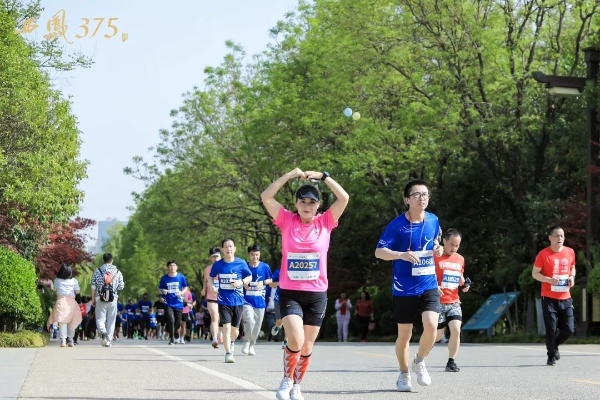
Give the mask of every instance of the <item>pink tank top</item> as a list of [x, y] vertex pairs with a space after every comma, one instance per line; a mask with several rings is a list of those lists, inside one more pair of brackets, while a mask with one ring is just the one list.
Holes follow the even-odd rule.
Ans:
[[212, 287], [215, 286], [218, 288], [218, 282], [219, 284], [218, 276], [213, 279], [210, 276], [212, 265], [207, 267], [206, 268], [204, 273], [205, 278], [206, 292], [206, 299], [209, 300], [217, 300], [217, 293], [213, 291]]

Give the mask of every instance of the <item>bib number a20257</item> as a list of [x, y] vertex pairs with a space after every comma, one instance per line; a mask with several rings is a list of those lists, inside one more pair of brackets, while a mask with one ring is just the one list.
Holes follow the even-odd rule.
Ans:
[[315, 280], [320, 278], [320, 260], [319, 253], [315, 252], [316, 253], [288, 253], [287, 262], [287, 273], [290, 280]]

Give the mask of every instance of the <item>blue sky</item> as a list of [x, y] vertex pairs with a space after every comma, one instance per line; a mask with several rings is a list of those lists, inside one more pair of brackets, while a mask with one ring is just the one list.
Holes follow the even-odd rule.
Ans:
[[[28, 36], [42, 40], [46, 30], [47, 21], [60, 10], [64, 10], [68, 28], [66, 36], [73, 44], [64, 44], [69, 51], [80, 51], [94, 59], [93, 68], [52, 74], [54, 84], [66, 95], [72, 96], [73, 110], [78, 119], [83, 141], [82, 158], [89, 160], [88, 176], [79, 187], [86, 193], [81, 216], [98, 220], [110, 218], [125, 219], [131, 214], [126, 208], [133, 204], [131, 192], [143, 190], [143, 183], [123, 174], [123, 168], [132, 165], [132, 158], [138, 155], [148, 159], [151, 155], [147, 148], [158, 144], [158, 131], [171, 125], [169, 111], [180, 106], [182, 94], [196, 86], [203, 87], [203, 70], [206, 66], [219, 64], [226, 53], [224, 42], [230, 40], [242, 45], [249, 56], [263, 51], [270, 40], [269, 31], [287, 12], [296, 9], [297, 0], [223, 0], [214, 2], [203, 0], [179, 0], [171, 2], [152, 0], [41, 0], [45, 10], [37, 23], [40, 27]], [[90, 36], [96, 24], [93, 18], [107, 18], [94, 38], [75, 39], [75, 35], [80, 32], [81, 18], [90, 18]], [[106, 25], [109, 18], [120, 18], [113, 23], [120, 32], [114, 37], [107, 39], [102, 35], [112, 33]], [[121, 33], [128, 33], [127, 41], [121, 40]]]

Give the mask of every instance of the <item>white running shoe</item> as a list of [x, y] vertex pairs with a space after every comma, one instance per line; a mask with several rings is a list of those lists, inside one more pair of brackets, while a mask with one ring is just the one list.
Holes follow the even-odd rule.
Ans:
[[281, 329], [281, 327], [278, 327], [276, 324], [271, 330], [271, 335], [273, 336], [277, 336], [277, 335]]
[[105, 346], [106, 347], [112, 347], [112, 345], [110, 341], [109, 340]]
[[397, 391], [404, 392], [410, 392], [412, 391], [412, 387], [410, 371], [406, 373], [400, 373], [397, 380]]
[[293, 387], [293, 382], [290, 378], [284, 377], [277, 392], [276, 393], [276, 398], [279, 400], [289, 400], [291, 399], [290, 395]]
[[250, 345], [248, 353], [248, 355], [253, 356], [255, 356], [256, 355], [255, 350], [253, 345]]
[[431, 380], [430, 376], [427, 371], [426, 366], [424, 361], [419, 362], [421, 363], [416, 363], [416, 358], [413, 362], [412, 366], [412, 370], [417, 376], [417, 381], [419, 385], [424, 386], [428, 386], [431, 384]]
[[185, 339], [182, 337], [180, 337], [180, 344], [185, 344]]
[[101, 334], [102, 342], [101, 340], [101, 345], [105, 348], [108, 341], [107, 337], [108, 337], [107, 333], [106, 332], [102, 332]]
[[304, 398], [302, 395], [299, 384], [294, 384], [292, 389], [290, 393], [290, 400], [304, 400]]
[[226, 353], [225, 356], [225, 363], [235, 363], [235, 361], [232, 353]]
[[241, 349], [242, 354], [248, 355], [249, 353], [250, 343], [249, 341], [245, 341], [243, 345], [242, 350]]

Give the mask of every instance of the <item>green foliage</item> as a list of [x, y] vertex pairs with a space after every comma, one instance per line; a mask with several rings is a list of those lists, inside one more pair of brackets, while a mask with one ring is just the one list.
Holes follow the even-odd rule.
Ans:
[[36, 328], [42, 324], [43, 318], [40, 299], [36, 286], [37, 278], [34, 265], [15, 253], [0, 246], [0, 330], [5, 331], [14, 331], [18, 329], [32, 327]]
[[[76, 187], [85, 176], [85, 163], [79, 160], [80, 140], [76, 119], [72, 113], [70, 103], [51, 87], [49, 79], [40, 69], [39, 62], [33, 58], [34, 52], [19, 34], [15, 33], [15, 20], [0, 10], [0, 57], [0, 80], [2, 84], [0, 95], [0, 145], [3, 150], [0, 156], [0, 165], [4, 172], [0, 178], [0, 199], [5, 202], [14, 202], [25, 207], [27, 214], [41, 222], [66, 219], [78, 212], [82, 194]], [[15, 208], [14, 213], [19, 214], [20, 210]]]
[[524, 294], [539, 293], [540, 283], [532, 277], [533, 264], [529, 264], [518, 277], [519, 290]]
[[24, 330], [13, 333], [0, 332], [0, 348], [34, 348], [45, 347], [49, 341], [49, 336], [45, 334], [37, 332]]

